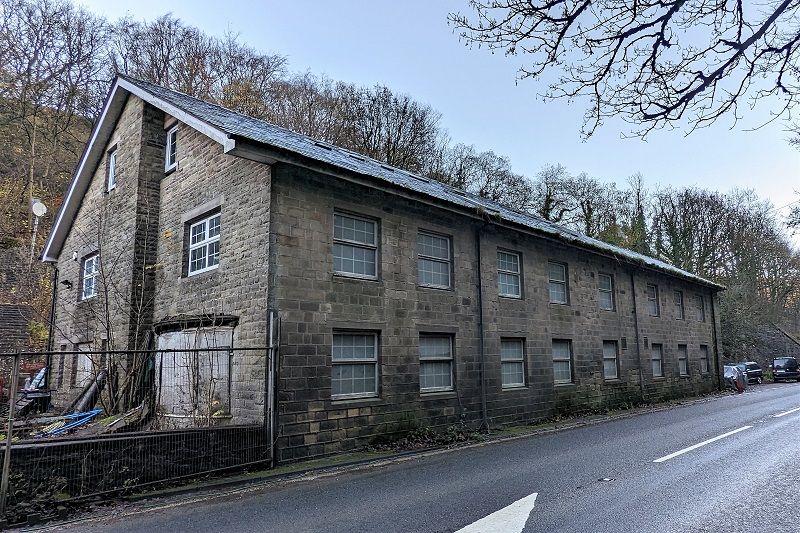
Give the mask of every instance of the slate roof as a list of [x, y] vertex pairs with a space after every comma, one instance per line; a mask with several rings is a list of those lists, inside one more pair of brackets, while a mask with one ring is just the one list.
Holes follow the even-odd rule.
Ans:
[[724, 287], [660, 260], [595, 239], [537, 216], [516, 211], [476, 195], [406, 171], [346, 149], [332, 145], [255, 118], [247, 116], [225, 108], [142, 80], [120, 75], [123, 79], [158, 98], [175, 106], [187, 113], [233, 137], [243, 138], [266, 146], [288, 151], [310, 159], [383, 181], [400, 188], [411, 190], [442, 201], [472, 210], [480, 208], [505, 221], [523, 226], [576, 247], [597, 251], [626, 262], [647, 267], [718, 289]]

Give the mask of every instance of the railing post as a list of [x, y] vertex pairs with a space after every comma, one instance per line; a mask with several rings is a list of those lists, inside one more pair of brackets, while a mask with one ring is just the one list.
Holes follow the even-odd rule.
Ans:
[[16, 398], [18, 386], [19, 371], [20, 363], [20, 353], [14, 354], [14, 360], [11, 383], [11, 387], [9, 393], [9, 411], [4, 453], [3, 458], [2, 479], [0, 482], [0, 519], [5, 518], [6, 512], [6, 507], [10, 470], [10, 466], [13, 432]]

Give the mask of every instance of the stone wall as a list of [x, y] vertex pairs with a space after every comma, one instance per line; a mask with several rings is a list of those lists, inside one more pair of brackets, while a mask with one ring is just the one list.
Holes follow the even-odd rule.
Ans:
[[[165, 130], [177, 122], [154, 107], [133, 96], [126, 103], [107, 149], [117, 148], [117, 188], [106, 191], [107, 157], [101, 159], [58, 261], [61, 282], [58, 286], [54, 350], [95, 349], [129, 349], [145, 347], [151, 327], [168, 320], [226, 316], [235, 317], [234, 347], [254, 347], [266, 345], [270, 180], [270, 166], [224, 154], [220, 145], [184, 124], [178, 124], [177, 168], [166, 173], [164, 167]], [[261, 422], [264, 418], [266, 357], [262, 350], [237, 359], [231, 373], [233, 414], [241, 422]], [[209, 210], [219, 210], [222, 222], [220, 263], [218, 269], [192, 276], [186, 276], [188, 224]], [[102, 281], [98, 296], [85, 301], [80, 298], [82, 258], [97, 251], [101, 251]], [[79, 358], [76, 354], [57, 367], [64, 377], [53, 376], [53, 382], [65, 384], [55, 397], [56, 403], [77, 392], [74, 376]]]
[[[144, 335], [152, 323], [151, 298], [141, 291], [151, 285], [155, 270], [147, 267], [155, 262], [155, 258], [146, 254], [153, 248], [146, 241], [157, 226], [158, 214], [157, 182], [163, 175], [163, 113], [132, 96], [126, 103], [84, 197], [58, 259], [59, 281], [56, 291], [53, 350], [70, 351], [79, 347], [97, 349], [125, 349], [139, 347], [145, 342]], [[83, 258], [99, 251], [101, 268], [97, 296], [87, 299], [81, 299]], [[57, 402], [75, 393], [77, 389], [69, 377], [76, 372], [78, 357], [67, 357], [62, 371], [66, 376], [60, 380], [65, 386], [54, 395]], [[116, 188], [107, 191], [108, 151], [116, 147]], [[54, 373], [50, 383], [60, 381]]]
[[0, 354], [25, 350], [29, 350], [31, 345], [31, 337], [29, 331], [29, 326], [33, 313], [30, 306], [22, 304], [0, 304]]
[[[423, 426], [477, 425], [536, 421], [556, 415], [704, 393], [717, 387], [716, 303], [710, 289], [530, 234], [500, 227], [475, 216], [355, 184], [289, 164], [268, 165], [225, 154], [220, 145], [184, 124], [178, 124], [178, 167], [173, 171], [163, 172], [164, 133], [175, 120], [132, 96], [126, 105], [109, 146], [118, 146], [118, 188], [105, 193], [106, 162], [101, 162], [59, 260], [60, 279], [73, 285], [58, 285], [55, 349], [91, 342], [95, 348], [114, 331], [114, 347], [135, 346], [149, 327], [225, 316], [236, 347], [266, 346], [268, 309], [277, 309], [283, 319], [278, 383], [280, 460], [292, 460], [348, 450]], [[331, 399], [331, 354], [334, 331], [369, 331], [379, 335], [379, 394], [373, 398], [337, 400]], [[334, 275], [332, 251], [334, 209], [375, 219], [379, 228], [378, 280], [366, 280]], [[262, 352], [238, 359], [231, 372], [232, 406], [235, 424], [264, 421], [267, 360]], [[444, 290], [421, 287], [417, 280], [416, 238], [420, 229], [448, 236], [451, 240], [453, 288]], [[419, 338], [425, 334], [444, 334], [454, 339], [453, 391], [420, 393]], [[220, 267], [197, 275], [187, 276], [188, 230], [192, 222], [219, 211], [221, 219]], [[102, 246], [105, 268], [115, 267], [106, 282], [120, 298], [109, 302], [112, 320], [104, 324], [102, 307], [78, 299], [81, 258]], [[497, 295], [497, 252], [500, 248], [521, 254], [522, 298], [512, 299]], [[502, 388], [500, 348], [502, 338], [524, 339], [524, 387]], [[572, 342], [572, 382], [555, 386], [551, 345], [555, 338]], [[569, 295], [568, 305], [548, 303], [548, 260], [567, 264]], [[619, 377], [604, 379], [602, 341], [616, 341], [619, 346]], [[598, 273], [614, 277], [615, 310], [600, 310], [598, 303]], [[663, 344], [664, 377], [654, 377], [651, 370], [651, 344]], [[647, 314], [647, 283], [659, 286], [660, 317]], [[682, 343], [688, 347], [688, 375], [678, 374], [677, 349]], [[685, 320], [674, 316], [673, 290], [683, 291]], [[704, 297], [705, 321], [696, 320], [693, 304], [696, 293]], [[708, 345], [710, 372], [700, 372], [699, 346]], [[72, 373], [73, 358], [63, 371]]]
[[[269, 253], [270, 166], [225, 154], [219, 144], [187, 126], [178, 124], [178, 167], [160, 182], [161, 201], [157, 250], [159, 274], [156, 279], [154, 314], [157, 323], [173, 317], [207, 317], [230, 316], [238, 319], [233, 332], [233, 342], [236, 347], [263, 347], [267, 344]], [[264, 351], [246, 352], [235, 359], [231, 373], [233, 416], [237, 422], [262, 422], [265, 410], [266, 355]], [[187, 236], [188, 226], [195, 220], [217, 210], [221, 216], [220, 259], [218, 269], [190, 276], [186, 272]]]
[[38, 275], [47, 275], [46, 269], [35, 263], [31, 264], [25, 244], [21, 239], [6, 238], [5, 240], [0, 239], [0, 353], [27, 350], [43, 349], [45, 342], [41, 335], [31, 335], [32, 326], [45, 327], [42, 320], [34, 321], [34, 307], [30, 304], [32, 300], [29, 288], [29, 281]]
[[[487, 412], [490, 424], [533, 421], [564, 413], [698, 394], [716, 388], [713, 324], [710, 290], [669, 276], [636, 269], [617, 261], [540, 238], [496, 227], [471, 218], [288, 165], [276, 165], [273, 171], [273, 203], [272, 220], [275, 276], [274, 305], [281, 311], [283, 322], [279, 390], [280, 428], [278, 447], [281, 460], [291, 460], [346, 450], [422, 426], [442, 426], [464, 422], [476, 427], [481, 421], [480, 307], [482, 298], [485, 339], [485, 375]], [[379, 397], [353, 400], [331, 400], [331, 345], [334, 330], [370, 331], [379, 333]], [[379, 280], [365, 280], [333, 274], [332, 244], [334, 209], [376, 219], [379, 229]], [[444, 333], [454, 336], [454, 391], [421, 394], [419, 382], [419, 336], [425, 333]], [[417, 284], [416, 236], [420, 229], [450, 236], [453, 250], [453, 289], [447, 290], [425, 288]], [[501, 385], [500, 339], [524, 338], [526, 386], [507, 390]], [[522, 299], [499, 297], [497, 287], [497, 249], [516, 251], [522, 257]], [[571, 340], [573, 353], [573, 383], [553, 385], [552, 339]], [[569, 305], [549, 304], [547, 260], [568, 264]], [[619, 379], [604, 380], [602, 364], [602, 340], [614, 340], [620, 344]], [[613, 274], [616, 305], [615, 311], [600, 310], [597, 301], [597, 272]], [[661, 317], [649, 317], [645, 308], [647, 282], [659, 285]], [[664, 377], [652, 377], [649, 351], [652, 342], [664, 346]], [[685, 320], [676, 319], [671, 302], [674, 289], [684, 291]], [[688, 345], [688, 376], [678, 375], [677, 344]], [[706, 322], [695, 319], [693, 295], [701, 294], [705, 300]], [[700, 373], [699, 345], [708, 345], [710, 373]], [[480, 287], [477, 260], [477, 233], [480, 237]]]
[[[155, 315], [157, 320], [184, 315], [234, 315], [240, 318], [234, 338], [237, 347], [263, 346], [266, 342], [270, 183], [270, 166], [224, 154], [219, 144], [185, 125], [178, 124], [178, 168], [161, 181], [161, 212], [159, 220], [158, 255], [159, 276], [156, 291]], [[216, 210], [221, 213], [220, 263], [215, 270], [190, 276], [185, 273], [186, 247], [185, 231], [190, 222]]]

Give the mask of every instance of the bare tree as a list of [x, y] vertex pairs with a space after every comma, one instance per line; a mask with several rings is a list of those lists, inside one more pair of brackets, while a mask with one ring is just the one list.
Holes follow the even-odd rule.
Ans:
[[[0, 0], [0, 75], [3, 81], [0, 85], [0, 123], [15, 140], [15, 153], [22, 147], [25, 157], [23, 178], [20, 158], [16, 158], [15, 177], [21, 185], [21, 196], [26, 197], [28, 205], [36, 193], [35, 188], [48, 181], [51, 174], [56, 173], [63, 180], [71, 171], [72, 157], [61, 157], [61, 152], [79, 153], [81, 142], [69, 137], [71, 133], [83, 134], [87, 124], [80, 124], [91, 107], [97, 88], [96, 76], [100, 68], [97, 58], [102, 45], [105, 26], [103, 22], [66, 2], [57, 0], [34, 3], [24, 0]], [[60, 165], [66, 159], [68, 164]]]
[[[104, 22], [65, 1], [55, 0], [0, 0], [0, 145], [0, 205], [4, 206], [0, 219], [0, 241], [7, 243], [27, 241], [39, 250], [58, 205], [55, 200], [63, 193], [90, 128], [87, 118], [98, 90], [97, 75], [102, 66], [98, 58], [105, 32]], [[28, 269], [18, 273], [17, 290], [6, 296], [8, 303], [30, 306], [32, 313], [29, 331], [46, 330], [49, 313], [50, 275], [45, 267], [25, 260]], [[31, 205], [33, 198], [42, 198], [51, 209], [43, 221], [43, 232], [33, 232]], [[37, 333], [33, 346], [41, 348], [45, 344]]]
[[[152, 349], [153, 305], [158, 297], [157, 287], [162, 286], [163, 275], [159, 264], [154, 262], [155, 233], [153, 229], [157, 215], [156, 206], [151, 206], [146, 197], [132, 228], [133, 242], [118, 239], [118, 225], [113, 207], [106, 202], [107, 198], [94, 196], [85, 203], [82, 212], [86, 218], [73, 229], [72, 236], [82, 249], [93, 250], [96, 254], [93, 264], [96, 271], [92, 285], [92, 295], [78, 294], [79, 306], [72, 290], [60, 288], [55, 306], [59, 319], [52, 324], [55, 332], [60, 338], [92, 341], [91, 349], [99, 352], [87, 356], [91, 359], [92, 377], [96, 377], [101, 370], [106, 372], [106, 392], [102, 399], [107, 413], [116, 413], [132, 408], [141, 394], [140, 386], [143, 372], [147, 371], [150, 355], [135, 351]], [[78, 279], [70, 280], [73, 290], [83, 291], [84, 263], [79, 263]], [[131, 350], [130, 355], [107, 357], [104, 352], [114, 350]]]
[[800, 9], [800, 0], [773, 0], [757, 5], [740, 2], [709, 2], [678, 0], [624, 0], [620, 1], [560, 0], [471, 0], [472, 14], [451, 14], [449, 18], [467, 43], [502, 51], [511, 56], [522, 55], [526, 64], [518, 71], [521, 78], [550, 79], [545, 95], [550, 98], [590, 97], [592, 103], [585, 116], [584, 133], [589, 137], [606, 117], [620, 117], [634, 124], [636, 133], [645, 136], [651, 129], [687, 122], [692, 129], [706, 126], [727, 113], [737, 119], [741, 105], [753, 105], [756, 100], [773, 96], [779, 102], [775, 115], [786, 114], [795, 105], [799, 90], [800, 32], [796, 23]]
[[653, 195], [652, 240], [653, 249], [660, 258], [725, 285], [728, 289], [720, 294], [721, 341], [726, 355], [736, 359], [755, 355], [763, 331], [787, 317], [796, 315], [800, 300], [800, 257], [787, 238], [783, 228], [776, 218], [771, 204], [760, 199], [751, 191], [732, 191], [726, 194], [697, 189], [664, 189]]
[[576, 205], [570, 221], [572, 226], [588, 236], [616, 243], [622, 239], [622, 228], [620, 223], [626, 212], [626, 207], [628, 203], [627, 193], [618, 189], [614, 183], [603, 183], [583, 173], [566, 181], [566, 193]]
[[678, 190], [672, 189], [664, 189], [655, 193], [653, 200], [653, 219], [652, 226], [655, 254], [675, 265], [703, 276], [708, 276], [714, 272], [715, 265], [720, 257], [726, 229], [728, 225], [729, 210], [726, 199], [722, 194], [698, 189], [687, 188]]
[[342, 84], [338, 89], [339, 95], [345, 103], [345, 115], [348, 126], [346, 137], [346, 147], [393, 165], [418, 173], [424, 169], [427, 155], [435, 145], [439, 131], [438, 124], [441, 116], [429, 106], [416, 102], [409, 95], [393, 93], [387, 86], [376, 86], [371, 89]]
[[443, 151], [442, 156], [435, 171], [434, 177], [447, 184], [470, 192], [520, 211], [529, 211], [534, 204], [532, 183], [524, 176], [513, 171], [509, 159], [498, 155], [491, 151], [478, 152], [473, 145], [458, 144]]
[[286, 57], [276, 54], [265, 54], [241, 43], [236, 35], [229, 33], [220, 38], [212, 37], [191, 26], [168, 13], [151, 22], [135, 21], [129, 17], [112, 24], [107, 53], [115, 72], [122, 72], [199, 98], [208, 100], [246, 114], [261, 117], [267, 113], [268, 94], [272, 83], [283, 77]]
[[342, 84], [323, 76], [317, 76], [308, 72], [288, 78], [274, 81], [269, 89], [263, 118], [273, 123], [320, 140], [343, 146], [348, 143], [346, 135], [348, 128], [345, 112], [345, 103], [340, 96]]
[[534, 195], [536, 204], [534, 208], [535, 213], [548, 221], [561, 222], [575, 209], [566, 193], [565, 183], [571, 178], [566, 168], [560, 165], [547, 165], [539, 171], [534, 182]]
[[644, 177], [638, 173], [628, 178], [629, 189], [627, 194], [628, 202], [626, 206], [626, 219], [623, 226], [623, 237], [618, 244], [634, 251], [648, 255], [650, 254], [650, 249], [648, 237], [647, 216], [648, 192], [644, 186]]

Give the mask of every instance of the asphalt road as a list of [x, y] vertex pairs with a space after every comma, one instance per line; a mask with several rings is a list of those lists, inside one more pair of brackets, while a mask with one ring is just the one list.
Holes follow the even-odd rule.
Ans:
[[[258, 490], [175, 505], [138, 513], [60, 527], [60, 531], [171, 532], [270, 531], [279, 532], [455, 532], [521, 499], [538, 492], [524, 527], [526, 532], [800, 532], [800, 410], [777, 416], [800, 407], [800, 384], [752, 386], [746, 393], [576, 429], [476, 447], [318, 479], [282, 483]], [[675, 453], [736, 430], [730, 435], [672, 457]], [[491, 531], [512, 531], [514, 527], [493, 525]]]

